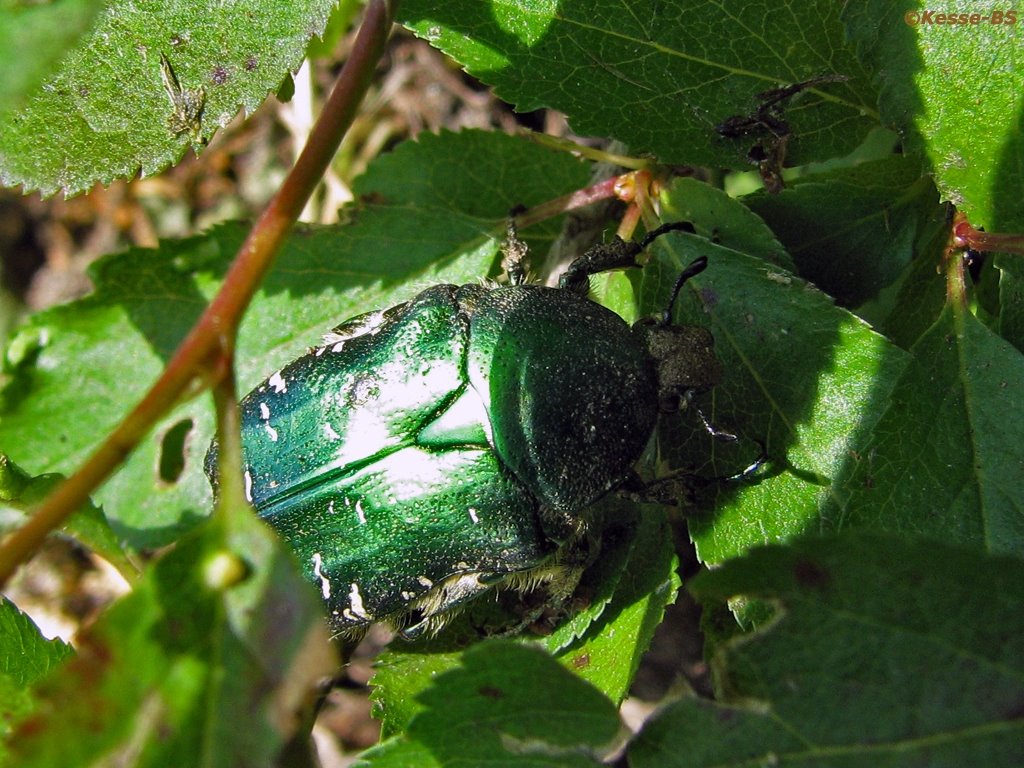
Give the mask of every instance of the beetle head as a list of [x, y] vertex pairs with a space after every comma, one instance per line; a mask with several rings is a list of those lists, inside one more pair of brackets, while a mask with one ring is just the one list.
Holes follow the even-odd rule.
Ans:
[[[694, 326], [675, 326], [671, 324], [674, 305], [683, 286], [689, 279], [703, 271], [707, 265], [707, 257], [700, 257], [687, 266], [680, 274], [675, 283], [668, 304], [660, 317], [642, 320], [634, 327], [643, 335], [648, 352], [657, 369], [659, 406], [662, 412], [670, 413], [679, 409], [681, 400], [688, 399], [691, 395], [714, 387], [721, 379], [722, 367], [714, 353], [714, 338], [706, 329]], [[651, 234], [660, 233], [660, 229]]]
[[639, 322], [636, 327], [644, 338], [646, 346], [657, 370], [659, 409], [664, 412], [673, 412], [679, 409], [680, 401], [692, 393], [708, 390], [720, 382], [722, 367], [714, 352], [714, 339], [710, 332], [703, 328], [694, 326], [671, 326], [653, 320]]

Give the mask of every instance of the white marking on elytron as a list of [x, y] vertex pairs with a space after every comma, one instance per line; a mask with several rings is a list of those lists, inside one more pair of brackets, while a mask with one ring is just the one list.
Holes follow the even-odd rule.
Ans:
[[422, 585], [428, 589], [433, 588], [433, 582], [429, 578], [423, 575], [417, 577], [417, 581]]
[[244, 473], [245, 494], [247, 501], [252, 502], [252, 477], [250, 472], [247, 468]]
[[268, 381], [268, 384], [273, 388], [275, 392], [279, 394], [287, 392], [287, 384], [285, 380], [282, 376], [280, 369], [272, 375]]
[[349, 600], [351, 607], [351, 611], [352, 615], [359, 619], [368, 620], [371, 618], [365, 609], [357, 583], [352, 583], [349, 595]]
[[260, 402], [259, 406], [260, 410], [261, 418], [267, 421], [270, 417], [270, 410], [268, 405], [264, 402]]
[[335, 431], [330, 423], [324, 423], [324, 432], [326, 437], [331, 440], [338, 440], [342, 437]]
[[329, 501], [329, 502], [327, 510], [329, 514], [334, 514], [334, 501], [333, 499]]
[[475, 524], [479, 523], [479, 518], [477, 512], [474, 508], [469, 508], [468, 511], [471, 521]]
[[268, 423], [264, 425], [264, 427], [271, 441], [276, 442], [278, 439], [278, 434], [277, 430]]
[[361, 525], [366, 525], [366, 519], [364, 511], [361, 505], [361, 500], [357, 500], [355, 504], [355, 508], [358, 519]]
[[399, 593], [402, 599], [407, 601], [415, 597], [414, 593], [404, 590]]
[[336, 353], [342, 351], [344, 347], [344, 342], [338, 342], [332, 346], [331, 351]]
[[318, 357], [322, 356], [326, 350], [326, 348], [321, 346], [315, 349], [315, 356]]
[[319, 579], [321, 587], [322, 595], [325, 600], [330, 597], [331, 587], [329, 579], [321, 573], [322, 561], [321, 553], [315, 552], [312, 556], [314, 575]]

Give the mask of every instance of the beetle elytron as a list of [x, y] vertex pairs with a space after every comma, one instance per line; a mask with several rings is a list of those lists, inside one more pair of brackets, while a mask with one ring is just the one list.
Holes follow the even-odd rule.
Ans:
[[[582, 567], [571, 551], [587, 535], [584, 508], [626, 481], [654, 430], [659, 412], [678, 408], [680, 399], [714, 384], [719, 368], [710, 334], [704, 329], [669, 325], [668, 319], [632, 326], [586, 297], [589, 274], [636, 265], [636, 258], [658, 235], [692, 227], [674, 222], [652, 231], [639, 244], [618, 240], [589, 250], [569, 266], [555, 289], [526, 283], [522, 244], [511, 236], [505, 252], [510, 285], [436, 285], [398, 306], [352, 318], [327, 335], [325, 343], [270, 376], [241, 401], [246, 494], [255, 508], [291, 545], [328, 606], [330, 622], [339, 634], [356, 635], [372, 622], [384, 622], [411, 637], [438, 629], [453, 609], [494, 586], [527, 589], [544, 582], [563, 597], [574, 588]], [[216, 483], [216, 447], [212, 445], [206, 463], [211, 482]], [[682, 275], [676, 287], [705, 267], [701, 258]]]

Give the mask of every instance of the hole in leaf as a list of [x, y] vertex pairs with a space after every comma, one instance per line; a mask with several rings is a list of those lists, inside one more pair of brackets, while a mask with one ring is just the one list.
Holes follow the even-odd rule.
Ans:
[[183, 419], [166, 431], [162, 439], [159, 463], [159, 477], [161, 481], [170, 484], [177, 482], [184, 470], [185, 464], [185, 447], [187, 439], [194, 426], [192, 419]]

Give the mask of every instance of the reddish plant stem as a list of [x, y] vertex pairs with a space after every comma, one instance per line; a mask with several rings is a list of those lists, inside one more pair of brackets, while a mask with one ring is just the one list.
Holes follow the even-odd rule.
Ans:
[[950, 245], [946, 248], [945, 267], [945, 275], [947, 303], [954, 307], [957, 314], [967, 309], [967, 293], [965, 279], [964, 260], [959, 253], [956, 253], [956, 238], [954, 234], [950, 239]]
[[952, 234], [952, 242], [955, 247], [985, 252], [997, 252], [1024, 255], [1024, 234], [1016, 233], [1005, 234], [1001, 233], [987, 233], [974, 228], [963, 214], [958, 212], [954, 219]]
[[1024, 255], [1024, 233], [988, 233], [973, 227], [963, 213], [958, 211], [954, 215], [948, 243], [945, 252], [946, 268], [947, 300], [955, 307], [963, 308], [967, 307], [967, 298], [963, 252], [969, 250], [1020, 255]]
[[588, 187], [547, 201], [523, 212], [515, 217], [518, 226], [524, 228], [566, 212], [578, 209], [599, 201], [616, 197], [616, 184], [621, 177], [613, 177]]
[[218, 382], [232, 367], [236, 329], [244, 312], [275, 256], [333, 157], [373, 77], [376, 65], [384, 50], [398, 0], [371, 0], [350, 54], [297, 162], [242, 244], [226, 276], [222, 288], [174, 354], [158, 381], [80, 468], [37, 508], [25, 525], [9, 536], [0, 547], [0, 589], [17, 567], [36, 551], [50, 532], [58, 528], [121, 463], [134, 450], [156, 421], [183, 397], [193, 394], [200, 385]]
[[563, 213], [581, 208], [606, 199], [617, 198], [631, 205], [625, 217], [632, 219], [632, 226], [627, 228], [625, 236], [620, 228], [620, 236], [627, 237], [635, 227], [639, 213], [632, 211], [634, 207], [644, 211], [652, 211], [650, 199], [652, 195], [656, 195], [653, 178], [650, 172], [643, 170], [629, 172], [609, 178], [588, 187], [545, 202], [516, 215], [516, 224], [523, 228]]

